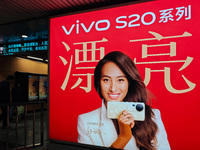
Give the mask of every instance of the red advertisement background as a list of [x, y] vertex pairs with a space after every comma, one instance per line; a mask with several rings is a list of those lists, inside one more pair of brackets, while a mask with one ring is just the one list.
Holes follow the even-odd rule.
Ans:
[[[74, 74], [85, 74], [89, 73], [93, 74], [94, 69], [76, 69], [76, 67], [81, 67], [85, 66], [92, 67], [96, 66], [97, 62], [88, 62], [75, 64], [75, 49], [84, 49], [82, 44], [75, 45], [74, 43], [96, 41], [100, 41], [104, 38], [108, 40], [104, 42], [95, 43], [97, 48], [104, 47], [105, 54], [111, 51], [117, 50], [122, 51], [138, 62], [170, 61], [172, 63], [136, 64], [140, 72], [143, 79], [145, 79], [145, 68], [150, 68], [153, 70], [162, 70], [166, 67], [170, 68], [171, 83], [174, 89], [181, 90], [189, 88], [182, 76], [183, 76], [196, 85], [194, 89], [188, 92], [180, 93], [172, 93], [165, 87], [164, 78], [164, 72], [155, 72], [151, 73], [150, 83], [146, 87], [157, 97], [153, 101], [153, 107], [158, 108], [161, 112], [161, 116], [167, 132], [170, 145], [172, 149], [177, 150], [197, 149], [199, 146], [198, 142], [200, 131], [199, 127], [200, 123], [198, 120], [199, 116], [200, 94], [199, 79], [200, 73], [199, 68], [200, 60], [199, 41], [200, 29], [199, 10], [200, 2], [195, 0], [180, 0], [172, 1], [156, 0], [156, 1], [134, 4], [75, 14], [52, 18], [50, 20], [50, 62], [49, 102], [49, 138], [51, 139], [74, 142], [77, 142], [77, 121], [78, 115], [91, 111], [101, 106], [101, 100], [94, 88], [92, 75], [92, 90], [87, 92], [79, 87], [87, 87], [87, 76], [74, 76]], [[163, 44], [168, 44], [172, 42], [176, 43], [176, 56], [165, 55], [161, 56], [151, 56], [146, 58], [142, 58], [142, 44], [152, 45]], [[134, 23], [139, 25], [139, 26], [116, 29], [116, 25], [121, 26], [124, 24], [116, 24], [116, 18], [120, 16], [128, 16], [125, 20], [129, 23], [133, 18], [127, 18], [133, 14], [138, 14], [141, 18]], [[185, 32], [189, 32], [192, 36], [173, 38], [166, 38], [159, 41], [155, 40], [132, 42], [129, 40], [155, 38], [149, 31], [155, 32], [165, 37], [181, 35]], [[177, 7], [187, 7], [191, 5], [191, 18], [187, 20], [185, 16], [177, 21], [175, 15]], [[159, 23], [160, 19], [161, 10], [169, 9], [173, 8], [172, 14], [175, 20], [169, 20], [165, 23]], [[141, 21], [142, 16], [148, 12], [153, 12], [156, 17], [155, 22], [149, 25], [144, 25]], [[96, 31], [95, 24], [100, 20], [109, 20], [110, 26], [106, 31]], [[164, 47], [148, 48], [148, 53], [156, 54], [161, 53], [169, 53], [169, 46]], [[66, 88], [62, 91], [61, 87], [65, 79], [68, 72], [71, 57], [73, 57], [71, 70]], [[187, 57], [193, 58], [192, 62], [182, 70], [178, 70], [185, 64], [179, 60], [185, 61]], [[83, 29], [80, 24], [83, 23], [87, 29], [94, 20], [95, 22], [88, 34]], [[64, 25], [68, 32], [74, 23], [74, 28], [68, 36], [61, 27]], [[77, 81], [79, 77], [83, 79], [78, 87], [71, 89]], [[153, 18], [149, 15], [146, 15], [145, 22], [150, 22]], [[107, 23], [100, 23], [98, 28], [105, 28]], [[65, 66], [59, 56], [63, 57], [68, 62]], [[71, 48], [68, 52], [62, 42], [64, 42]], [[89, 59], [92, 55], [88, 52], [87, 56]], [[79, 30], [78, 35], [76, 29], [79, 24]], [[97, 51], [97, 60], [99, 56]], [[91, 48], [89, 44], [87, 48]], [[180, 62], [172, 62], [175, 60]]]

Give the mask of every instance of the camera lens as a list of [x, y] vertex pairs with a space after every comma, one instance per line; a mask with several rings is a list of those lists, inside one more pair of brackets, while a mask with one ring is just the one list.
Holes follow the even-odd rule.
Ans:
[[141, 104], [137, 104], [136, 107], [137, 112], [138, 111], [142, 111], [143, 109], [143, 105]]

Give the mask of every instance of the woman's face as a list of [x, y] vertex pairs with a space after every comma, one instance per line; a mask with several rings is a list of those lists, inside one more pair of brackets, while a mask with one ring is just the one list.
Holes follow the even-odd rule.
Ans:
[[122, 102], [126, 95], [127, 95], [128, 89], [129, 84], [127, 79], [125, 75], [121, 70], [116, 64], [112, 62], [107, 62], [109, 63], [104, 64], [104, 66], [102, 67], [100, 83], [101, 93], [105, 100], [106, 107], [108, 101], [118, 102]]

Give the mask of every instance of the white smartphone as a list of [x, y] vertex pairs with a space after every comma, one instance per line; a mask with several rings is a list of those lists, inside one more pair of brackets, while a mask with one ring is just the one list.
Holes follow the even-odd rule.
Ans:
[[107, 105], [107, 117], [113, 119], [117, 119], [121, 114], [124, 110], [125, 110], [132, 114], [134, 118], [135, 121], [144, 121], [145, 119], [145, 104], [141, 102], [108, 102]]

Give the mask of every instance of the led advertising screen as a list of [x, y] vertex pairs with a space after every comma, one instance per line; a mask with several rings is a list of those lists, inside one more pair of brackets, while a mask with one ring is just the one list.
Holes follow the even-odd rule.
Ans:
[[48, 47], [48, 41], [46, 40], [39, 40], [35, 41], [21, 42], [19, 42], [8, 44], [0, 44], [0, 56], [3, 55], [13, 55], [26, 54], [30, 54], [40, 52], [40, 53], [44, 52], [43, 53], [47, 51]]
[[16, 72], [15, 75], [16, 82], [20, 84], [21, 86], [22, 91], [23, 95], [23, 100], [20, 101], [34, 101], [43, 100], [47, 100], [47, 96], [48, 82], [48, 76], [44, 74], [40, 74], [24, 72]]
[[[99, 61], [107, 54], [114, 51], [121, 51], [130, 57], [138, 69], [142, 79], [147, 88], [153, 94], [152, 107], [159, 110], [164, 128], [160, 128], [159, 136], [165, 135], [172, 150], [180, 150], [197, 149], [200, 131], [199, 127], [200, 123], [198, 120], [200, 113], [198, 109], [200, 102], [200, 93], [199, 79], [200, 74], [199, 67], [200, 62], [199, 58], [200, 54], [199, 48], [200, 22], [199, 18], [200, 10], [199, 11], [200, 1], [194, 0], [167, 0], [157, 0], [140, 3], [130, 3], [126, 5], [72, 14], [67, 14], [50, 18], [50, 34], [49, 85], [49, 139], [64, 141], [109, 147], [114, 141], [118, 137], [114, 125], [111, 129], [103, 123], [95, 120], [81, 123], [79, 119], [81, 115], [102, 108], [102, 100], [95, 89], [94, 82], [94, 70]], [[116, 135], [112, 142], [108, 142], [108, 136], [113, 128]], [[112, 97], [117, 97], [117, 95], [108, 95]]]

